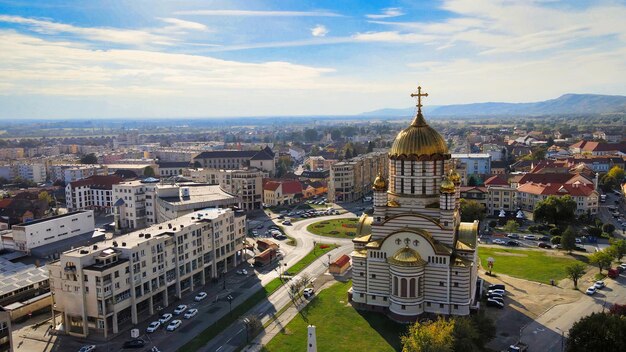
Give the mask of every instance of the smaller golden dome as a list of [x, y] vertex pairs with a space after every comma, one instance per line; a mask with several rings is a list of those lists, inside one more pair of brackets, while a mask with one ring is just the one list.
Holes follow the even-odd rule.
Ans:
[[455, 191], [455, 185], [447, 176], [443, 181], [440, 186], [440, 191], [443, 193], [454, 193]]
[[383, 174], [379, 173], [375, 180], [373, 184], [373, 190], [376, 191], [386, 191], [387, 187], [387, 185], [386, 181], [382, 175]]
[[455, 185], [459, 185], [461, 181], [461, 177], [455, 169], [451, 169], [448, 177]]
[[392, 264], [402, 266], [416, 266], [425, 264], [425, 261], [421, 257], [418, 252], [408, 247], [404, 247], [399, 250], [390, 258], [387, 260]]

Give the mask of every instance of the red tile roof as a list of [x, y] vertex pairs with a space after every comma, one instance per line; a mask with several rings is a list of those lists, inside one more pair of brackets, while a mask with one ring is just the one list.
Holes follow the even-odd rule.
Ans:
[[302, 185], [299, 181], [295, 180], [291, 180], [287, 181], [283, 181], [282, 186], [283, 195], [284, 194], [301, 194], [302, 192]]
[[71, 187], [73, 188], [85, 186], [94, 186], [100, 189], [112, 189], [112, 185], [118, 184], [124, 180], [122, 178], [114, 175], [105, 175], [107, 176], [99, 175], [94, 175], [87, 178], [71, 182], [70, 183]]
[[495, 175], [489, 178], [484, 182], [485, 186], [499, 186], [497, 185], [504, 186], [508, 186], [509, 184], [506, 179], [503, 178], [499, 175]]
[[528, 193], [538, 195], [557, 195], [561, 196], [565, 195], [576, 196], [590, 196], [594, 191], [594, 187], [580, 183], [568, 184], [542, 184], [529, 182], [518, 187], [518, 192]]
[[344, 254], [332, 263], [332, 265], [336, 265], [337, 266], [342, 267], [346, 264], [350, 262], [350, 257]]
[[263, 190], [276, 191], [280, 186], [280, 182], [272, 181], [266, 181], [263, 185]]

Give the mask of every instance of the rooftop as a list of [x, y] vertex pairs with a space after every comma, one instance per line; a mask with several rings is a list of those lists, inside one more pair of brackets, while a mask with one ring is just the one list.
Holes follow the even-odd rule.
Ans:
[[0, 295], [6, 294], [35, 283], [48, 280], [48, 274], [45, 267], [37, 267], [33, 265], [26, 265], [20, 262], [15, 263], [0, 257]]
[[42, 223], [50, 221], [54, 221], [63, 218], [68, 217], [79, 214], [86, 213], [94, 213], [90, 210], [77, 210], [79, 211], [75, 211], [64, 214], [54, 216], [46, 218], [39, 219], [15, 225], [13, 226], [28, 226]]

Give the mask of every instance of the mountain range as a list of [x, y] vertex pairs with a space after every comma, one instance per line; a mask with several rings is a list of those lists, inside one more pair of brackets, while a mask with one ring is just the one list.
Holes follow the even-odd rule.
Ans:
[[[565, 94], [557, 98], [538, 102], [522, 103], [488, 102], [482, 103], [430, 106], [423, 107], [424, 113], [430, 116], [494, 116], [498, 115], [507, 116], [522, 116], [584, 114], [626, 113], [626, 96], [616, 95], [574, 94]], [[361, 116], [371, 116], [390, 117], [411, 115], [415, 113], [415, 107], [403, 109], [383, 109], [362, 113]]]

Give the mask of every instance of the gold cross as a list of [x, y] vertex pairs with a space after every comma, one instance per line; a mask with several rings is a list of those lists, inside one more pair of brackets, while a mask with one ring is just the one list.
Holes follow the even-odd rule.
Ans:
[[427, 97], [428, 95], [428, 93], [421, 93], [421, 86], [418, 86], [417, 91], [417, 93], [413, 93], [412, 92], [411, 97], [417, 97], [418, 102], [416, 106], [417, 106], [418, 110], [418, 114], [420, 114], [422, 105], [421, 102], [421, 97]]

